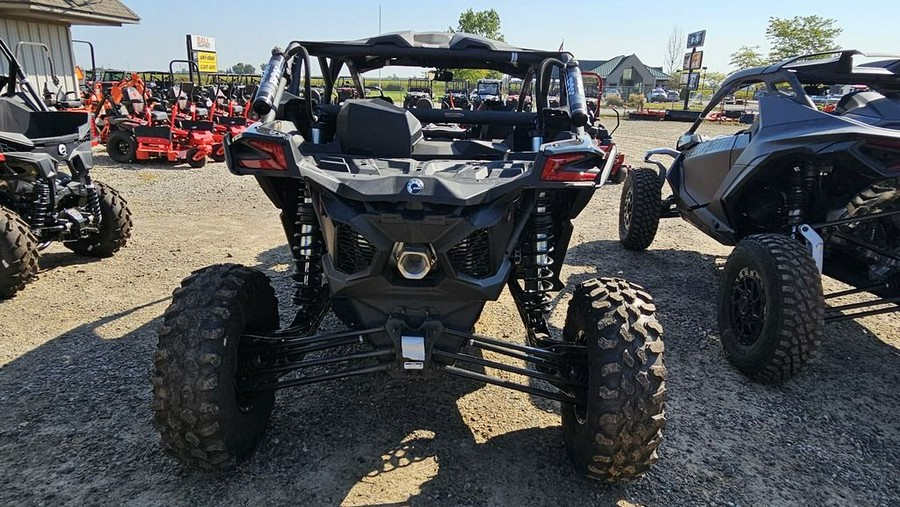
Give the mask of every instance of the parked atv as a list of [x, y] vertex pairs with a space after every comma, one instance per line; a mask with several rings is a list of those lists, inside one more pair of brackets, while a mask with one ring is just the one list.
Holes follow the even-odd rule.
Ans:
[[471, 109], [471, 104], [469, 98], [469, 92], [468, 81], [464, 79], [456, 79], [445, 83], [445, 92], [441, 102], [441, 109]]
[[407, 85], [407, 92], [404, 98], [403, 107], [407, 109], [416, 108], [433, 108], [433, 88], [431, 80], [419, 78], [409, 78]]
[[[677, 142], [677, 150], [661, 149], [648, 152], [645, 159], [658, 167], [632, 169], [623, 186], [619, 224], [620, 240], [626, 249], [643, 250], [653, 242], [660, 218], [682, 217], [724, 245], [737, 245], [724, 267], [718, 298], [719, 331], [727, 357], [741, 371], [759, 382], [778, 382], [795, 375], [810, 358], [820, 341], [825, 323], [897, 311], [900, 300], [900, 98], [900, 60], [894, 59], [855, 65], [858, 52], [849, 50], [790, 58], [775, 65], [740, 71], [728, 77], [700, 117]], [[740, 89], [760, 85], [758, 116], [734, 135], [708, 139], [697, 133], [705, 118]], [[865, 84], [869, 90], [845, 95], [831, 113], [818, 110], [806, 91], [849, 85]], [[855, 288], [824, 296], [820, 277], [824, 273]], [[826, 307], [825, 302], [869, 292], [874, 298]], [[670, 168], [651, 159], [658, 154], [675, 158]], [[660, 191], [666, 181], [673, 195], [663, 200]]]
[[[176, 292], [161, 324], [153, 378], [155, 422], [166, 451], [188, 466], [225, 469], [246, 458], [262, 439], [279, 389], [376, 372], [413, 380], [445, 374], [502, 386], [562, 402], [562, 438], [579, 473], [613, 482], [640, 476], [655, 462], [664, 424], [665, 374], [662, 333], [650, 295], [640, 287], [617, 278], [590, 279], [575, 286], [563, 332], [552, 332], [547, 320], [554, 294], [566, 287], [560, 277], [575, 218], [609, 176], [617, 150], [601, 151], [587, 133], [588, 116], [578, 64], [570, 53], [522, 49], [464, 34], [402, 32], [351, 42], [293, 42], [283, 51], [276, 47], [253, 105], [262, 120], [225, 143], [228, 168], [236, 174], [254, 176], [280, 213], [296, 267], [295, 317], [291, 326], [279, 330], [279, 307], [270, 280], [257, 270], [233, 264], [217, 265], [194, 272]], [[351, 74], [376, 71], [393, 61], [434, 70], [445, 82], [453, 79], [448, 67], [496, 70], [535, 83], [535, 112], [451, 110], [397, 107], [377, 98], [313, 104], [310, 74], [326, 75], [324, 98], [333, 97], [334, 76], [346, 65]], [[508, 286], [526, 328], [525, 344], [472, 334], [486, 301], [497, 299]], [[543, 82], [553, 73], [566, 75], [567, 109], [550, 110]], [[459, 138], [431, 137], [422, 124], [465, 125]], [[318, 335], [318, 326], [330, 308], [349, 330]], [[539, 386], [486, 374], [484, 367], [547, 382]], [[525, 368], [480, 357], [484, 350], [528, 363]], [[312, 60], [326, 71], [308, 68]]]
[[9, 47], [0, 38], [0, 55], [9, 62], [8, 73], [0, 78], [0, 298], [11, 297], [33, 279], [37, 271], [39, 251], [54, 241], [61, 241], [67, 248], [82, 255], [101, 257], [111, 256], [127, 243], [132, 225], [130, 212], [120, 194], [110, 186], [91, 180], [90, 169], [92, 164], [89, 114], [81, 112], [55, 112], [50, 110], [28, 81]]

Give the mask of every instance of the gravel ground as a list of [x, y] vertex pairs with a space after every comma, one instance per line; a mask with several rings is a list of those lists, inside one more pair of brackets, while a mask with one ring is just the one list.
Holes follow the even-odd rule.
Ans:
[[[231, 177], [221, 163], [197, 171], [153, 165], [117, 167], [104, 155], [97, 155], [95, 177], [123, 191], [135, 216], [134, 240], [114, 258], [94, 262], [54, 245], [43, 254], [41, 277], [18, 296], [0, 305], [0, 505], [499, 505], [900, 505], [900, 389], [900, 334], [897, 314], [828, 326], [819, 358], [798, 378], [778, 388], [752, 384], [725, 363], [713, 315], [718, 273], [729, 251], [680, 220], [664, 221], [656, 243], [645, 253], [626, 252], [617, 245], [616, 218], [620, 187], [602, 188], [578, 220], [563, 278], [571, 286], [592, 276], [621, 276], [644, 285], [655, 297], [667, 343], [669, 418], [659, 464], [645, 478], [623, 485], [597, 484], [575, 475], [564, 453], [558, 405], [508, 390], [448, 378], [416, 383], [363, 377], [280, 392], [268, 434], [251, 460], [230, 474], [210, 475], [184, 470], [162, 453], [151, 423], [149, 378], [159, 318], [180, 280], [194, 269], [218, 262], [240, 262], [267, 271], [283, 301], [289, 300], [289, 257], [275, 211], [251, 178]], [[647, 148], [672, 144], [686, 124], [625, 122], [615, 136], [633, 163]], [[476, 331], [521, 342], [524, 331], [507, 293], [487, 306]], [[561, 295], [551, 323], [561, 329], [567, 294]], [[826, 290], [839, 289], [841, 284], [828, 280]], [[340, 326], [330, 317], [326, 329]]]

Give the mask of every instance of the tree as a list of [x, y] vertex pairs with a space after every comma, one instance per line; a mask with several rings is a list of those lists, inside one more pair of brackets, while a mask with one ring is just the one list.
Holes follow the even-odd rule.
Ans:
[[837, 20], [816, 15], [809, 16], [799, 16], [789, 19], [770, 17], [766, 35], [771, 45], [769, 60], [774, 62], [790, 57], [803, 54], [828, 51], [839, 49], [834, 40], [843, 30], [835, 26]]
[[743, 46], [737, 51], [731, 54], [730, 65], [735, 67], [739, 70], [765, 65], [766, 62], [762, 54], [758, 50], [760, 46]]
[[268, 66], [268, 62], [266, 62], [259, 65], [260, 73], [265, 73], [266, 70]]
[[241, 63], [237, 63], [229, 69], [228, 68], [226, 72], [234, 74], [256, 74], [256, 67], [251, 64]]
[[668, 84], [670, 89], [675, 89], [680, 86], [681, 68], [683, 64], [683, 55], [685, 48], [685, 40], [683, 31], [675, 26], [669, 38], [664, 56], [665, 73], [671, 76], [670, 82]]
[[[504, 37], [500, 31], [500, 17], [495, 9], [476, 11], [470, 8], [460, 14], [457, 29], [449, 28], [451, 33], [463, 32], [482, 36], [493, 40], [504, 41]], [[495, 71], [467, 69], [453, 69], [454, 78], [468, 80], [472, 86], [478, 79], [489, 78], [498, 78], [502, 77], [500, 73]]]
[[500, 17], [496, 10], [492, 9], [479, 11], [475, 11], [471, 8], [460, 14], [458, 21], [458, 25], [455, 30], [450, 28], [449, 32], [463, 32], [483, 36], [487, 38], [500, 41], [504, 41], [504, 37], [500, 31]]
[[704, 89], [711, 90], [715, 90], [723, 83], [727, 76], [725, 73], [713, 71], [708, 71], [703, 73], [702, 77]]

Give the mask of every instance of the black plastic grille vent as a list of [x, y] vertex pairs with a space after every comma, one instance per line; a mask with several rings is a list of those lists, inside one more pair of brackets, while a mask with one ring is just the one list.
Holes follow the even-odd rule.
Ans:
[[335, 229], [336, 239], [336, 249], [335, 264], [337, 269], [345, 273], [351, 274], [366, 269], [371, 263], [375, 254], [375, 247], [363, 236], [352, 227], [345, 224], [338, 224]]
[[490, 252], [490, 243], [487, 229], [482, 229], [474, 232], [450, 249], [447, 254], [452, 265], [457, 272], [465, 274], [474, 278], [484, 278], [494, 273], [491, 267]]

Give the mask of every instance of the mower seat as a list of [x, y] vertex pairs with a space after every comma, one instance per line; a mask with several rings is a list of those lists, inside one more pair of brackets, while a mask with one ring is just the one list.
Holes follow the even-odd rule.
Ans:
[[167, 112], [163, 111], [150, 111], [151, 120], [155, 123], [167, 122], [169, 120], [169, 116]]

